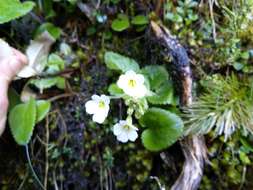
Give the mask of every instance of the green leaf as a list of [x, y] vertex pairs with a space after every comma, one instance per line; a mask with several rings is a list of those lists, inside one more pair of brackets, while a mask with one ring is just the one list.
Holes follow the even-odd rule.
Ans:
[[9, 106], [9, 108], [7, 109], [11, 110], [17, 105], [21, 103], [20, 97], [18, 93], [12, 88], [10, 88], [8, 92], [8, 97], [10, 103]]
[[151, 88], [151, 90], [158, 89], [162, 84], [163, 82], [168, 80], [168, 76], [169, 76], [167, 71], [164, 66], [152, 65], [144, 67], [141, 71], [141, 73], [146, 76], [146, 77], [149, 81]]
[[249, 152], [253, 152], [253, 146], [251, 142], [250, 142], [245, 138], [241, 137], [240, 140], [240, 141], [243, 146], [243, 148]]
[[241, 58], [246, 60], [249, 59], [250, 55], [248, 51], [244, 51], [246, 52], [241, 53]]
[[148, 150], [153, 151], [159, 151], [163, 149], [167, 148], [176, 142], [182, 134], [183, 132], [183, 123], [180, 117], [175, 114], [165, 110], [158, 108], [151, 108], [146, 111], [146, 112], [141, 118], [139, 121], [143, 127], [147, 128], [142, 134], [142, 140], [143, 144]]
[[118, 87], [117, 84], [114, 83], [110, 85], [108, 89], [108, 90], [110, 94], [115, 96], [124, 94], [123, 90]]
[[2, 24], [10, 21], [16, 19], [25, 15], [32, 10], [35, 5], [35, 3], [30, 1], [25, 1], [27, 2], [22, 3], [18, 0], [1, 0], [0, 3], [0, 24]]
[[168, 80], [169, 75], [165, 67], [163, 66], [153, 65], [149, 65], [151, 66], [147, 66], [142, 69], [141, 72], [148, 80], [150, 85], [150, 89], [155, 93], [151, 96], [150, 96], [147, 98], [150, 103], [155, 104], [176, 104], [176, 100], [175, 100], [173, 87], [172, 82]]
[[183, 22], [183, 20], [182, 16], [178, 15], [179, 14], [174, 14], [173, 17], [172, 21], [179, 23]]
[[48, 59], [47, 68], [48, 66], [47, 71], [47, 73], [51, 73], [52, 74], [60, 71], [64, 69], [65, 65], [64, 61], [61, 57], [56, 54], [52, 53], [52, 55], [51, 53]]
[[62, 77], [52, 77], [50, 78], [38, 79], [34, 79], [30, 81], [30, 85], [31, 84], [35, 85], [38, 89], [40, 89], [41, 93], [44, 89], [46, 89], [50, 88], [56, 85], [58, 88], [63, 89], [65, 88], [65, 79]]
[[242, 70], [244, 66], [244, 64], [237, 62], [236, 61], [233, 65], [234, 68], [238, 71]]
[[48, 62], [48, 66], [52, 65], [56, 65], [59, 66], [60, 69], [64, 69], [64, 60], [58, 55], [54, 53], [53, 53], [49, 55]]
[[29, 82], [37, 87], [37, 88], [41, 90], [53, 87], [55, 84], [56, 86], [57, 80], [57, 78], [55, 77], [51, 77], [53, 78], [38, 79], [34, 79]]
[[43, 0], [42, 7], [39, 9], [43, 10], [43, 12], [46, 18], [44, 19], [47, 20], [52, 17], [56, 15], [55, 11], [53, 9], [53, 1], [51, 0]]
[[131, 22], [133, 25], [145, 25], [149, 23], [147, 22], [149, 22], [147, 17], [143, 15], [138, 15], [134, 17]]
[[127, 16], [128, 15], [120, 14], [119, 14], [117, 19], [114, 19], [112, 23], [111, 28], [115, 31], [120, 32], [126, 30], [128, 28], [129, 28], [130, 25], [129, 20]]
[[184, 13], [184, 8], [182, 7], [177, 7], [176, 9], [177, 13], [179, 13], [181, 15], [185, 14]]
[[251, 164], [251, 162], [248, 156], [245, 152], [240, 151], [239, 153], [239, 157], [243, 164], [247, 165]]
[[147, 98], [150, 103], [155, 104], [171, 104], [175, 105], [176, 103], [176, 99], [174, 97], [174, 92], [172, 84], [171, 85], [170, 81], [168, 81], [162, 85], [158, 90], [155, 90], [154, 94], [151, 96], [150, 96]]
[[51, 107], [51, 103], [48, 101], [42, 100], [40, 100], [36, 102], [36, 108], [37, 112], [36, 123], [40, 122], [41, 121], [45, 118], [49, 111]]
[[24, 145], [28, 144], [30, 140], [32, 135], [36, 120], [36, 103], [34, 99], [30, 99], [30, 101], [26, 103], [15, 106], [10, 112], [9, 119], [9, 123], [11, 130], [11, 131], [16, 142], [20, 145]]
[[104, 57], [105, 63], [108, 68], [113, 70], [117, 70], [122, 72], [126, 72], [127, 71], [132, 70], [136, 72], [138, 72], [140, 69], [138, 63], [134, 60], [130, 58], [120, 55], [120, 54], [109, 51], [107, 52], [106, 52]]
[[75, 5], [76, 4], [78, 0], [67, 0], [70, 4]]
[[196, 14], [189, 14], [188, 17], [191, 21], [196, 21], [198, 19], [198, 15]]
[[56, 84], [57, 88], [61, 89], [65, 89], [66, 85], [66, 81], [65, 78], [61, 77], [57, 77], [57, 83]]
[[43, 32], [48, 31], [53, 38], [54, 36], [54, 39], [58, 39], [60, 36], [62, 31], [61, 30], [59, 27], [57, 27], [51, 23], [45, 23], [41, 25], [37, 30], [35, 34], [35, 36], [38, 36], [42, 34]]

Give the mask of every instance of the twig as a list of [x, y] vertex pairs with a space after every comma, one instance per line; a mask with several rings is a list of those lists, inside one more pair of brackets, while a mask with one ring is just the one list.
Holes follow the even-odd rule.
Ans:
[[51, 102], [55, 101], [62, 98], [65, 98], [77, 95], [77, 93], [64, 93], [66, 94], [61, 94], [53, 97], [49, 99], [47, 99]]
[[45, 171], [44, 182], [44, 186], [47, 190], [48, 173], [49, 167], [49, 163], [48, 159], [49, 155], [48, 150], [49, 152], [48, 148], [49, 140], [49, 120], [47, 115], [46, 120], [46, 126], [45, 124], [46, 130], [46, 139], [45, 154]]
[[22, 190], [26, 180], [27, 180], [28, 176], [28, 172], [27, 172], [22, 182], [19, 186], [17, 190]]
[[28, 164], [33, 175], [35, 179], [39, 185], [43, 190], [45, 190], [45, 189], [37, 175], [34, 170], [32, 165], [29, 153], [28, 146], [29, 145], [25, 145], [26, 155], [28, 162]]
[[47, 146], [46, 142], [44, 142], [37, 134], [36, 137], [38, 140], [43, 146]]
[[216, 26], [213, 12], [213, 8], [215, 0], [208, 0], [209, 6], [210, 15], [212, 23], [212, 29], [214, 41], [216, 41]]
[[165, 190], [165, 189], [161, 184], [159, 178], [155, 176], [150, 176], [150, 179], [152, 179], [156, 181], [158, 185], [160, 190]]
[[164, 0], [158, 0], [156, 4], [155, 12], [157, 16], [158, 15], [159, 17], [160, 13], [159, 15], [161, 9], [164, 2]]
[[243, 169], [241, 183], [239, 189], [240, 190], [242, 189], [246, 178], [246, 174], [247, 168], [248, 167], [244, 166]]
[[64, 140], [63, 147], [65, 148], [66, 147], [68, 142], [67, 133], [67, 125], [64, 119], [63, 115], [62, 115], [60, 110], [57, 110], [56, 113], [57, 113], [59, 118], [61, 119], [62, 125], [64, 129], [64, 135], [63, 136]]
[[56, 178], [55, 171], [53, 173], [53, 181], [55, 190], [59, 190], [59, 189]]

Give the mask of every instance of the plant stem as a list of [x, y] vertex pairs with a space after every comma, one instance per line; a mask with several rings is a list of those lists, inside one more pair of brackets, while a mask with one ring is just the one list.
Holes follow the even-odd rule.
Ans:
[[38, 177], [33, 168], [30, 157], [28, 147], [28, 145], [25, 145], [26, 155], [28, 162], [28, 164], [33, 175], [35, 179], [39, 185], [43, 190], [45, 190], [45, 189]]
[[49, 163], [48, 159], [49, 155], [48, 151], [49, 151], [48, 145], [49, 143], [49, 120], [47, 115], [46, 120], [46, 139], [45, 154], [45, 171], [44, 184], [44, 188], [48, 189], [47, 188], [48, 174], [49, 167]]
[[123, 95], [119, 95], [117, 96], [109, 96], [110, 99], [120, 99], [125, 96]]

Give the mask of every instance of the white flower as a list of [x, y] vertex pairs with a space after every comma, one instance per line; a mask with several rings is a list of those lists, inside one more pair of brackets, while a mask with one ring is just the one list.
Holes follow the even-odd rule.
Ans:
[[118, 81], [117, 82], [118, 87], [122, 89], [124, 92], [126, 94], [135, 98], [140, 98], [144, 97], [147, 93], [147, 89], [145, 85], [144, 84], [144, 76], [140, 74], [136, 74], [134, 71], [130, 70], [131, 71], [128, 71], [124, 74], [120, 76]]
[[138, 135], [136, 131], [139, 129], [137, 128], [131, 124], [124, 120], [120, 120], [119, 123], [115, 124], [113, 127], [113, 132], [116, 137], [117, 135], [117, 140], [121, 142], [125, 143], [129, 140], [131, 141], [135, 141], [137, 139]]
[[93, 99], [85, 103], [86, 112], [89, 114], [93, 114], [93, 118], [92, 118], [94, 122], [100, 123], [100, 124], [104, 122], [104, 121], [108, 115], [109, 110], [109, 106], [110, 100], [108, 96], [104, 95], [98, 96], [99, 95], [94, 95], [90, 98]]

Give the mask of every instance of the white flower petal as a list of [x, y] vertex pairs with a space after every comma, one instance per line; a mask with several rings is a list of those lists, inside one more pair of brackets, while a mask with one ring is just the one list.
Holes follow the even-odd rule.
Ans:
[[94, 122], [100, 123], [100, 124], [104, 122], [104, 121], [108, 115], [110, 107], [109, 109], [110, 98], [105, 95], [97, 96], [99, 95], [94, 94], [91, 98], [93, 99], [87, 102], [86, 102], [85, 106], [86, 108], [86, 112], [89, 114], [93, 114], [93, 118], [92, 118]]
[[[125, 120], [121, 120], [116, 124], [114, 125], [113, 130], [114, 135], [118, 136], [117, 137], [117, 140], [121, 142], [125, 143], [129, 140], [131, 141], [135, 141], [137, 139], [138, 135], [138, 133], [136, 131], [139, 129], [133, 125]], [[124, 127], [127, 125], [129, 127]]]
[[122, 127], [121, 125], [117, 123], [117, 125], [116, 123], [113, 127], [113, 132], [115, 136], [117, 136], [123, 132]]
[[143, 97], [147, 94], [147, 90], [146, 86], [142, 85], [141, 85], [137, 87], [134, 94], [134, 97], [138, 98], [142, 98]]
[[126, 72], [125, 75], [136, 75], [136, 73], [132, 70], [130, 70]]
[[98, 108], [98, 106], [96, 102], [92, 100], [91, 100], [87, 102], [86, 103], [85, 105], [86, 111], [88, 114], [92, 114], [96, 113], [96, 112]]
[[128, 79], [127, 81], [127, 79], [125, 75], [121, 75], [118, 80], [117, 82], [117, 86], [122, 89], [124, 89], [126, 87]]
[[101, 100], [99, 99], [101, 98], [97, 95], [95, 94], [91, 96], [91, 99], [97, 101]]
[[137, 139], [138, 135], [138, 133], [134, 130], [132, 130], [128, 132], [128, 139], [131, 141], [135, 141]]
[[133, 130], [138, 131], [139, 129], [133, 125], [129, 125], [129, 127]]
[[125, 94], [126, 94], [133, 97], [137, 95], [135, 95], [136, 93], [136, 89], [134, 88], [124, 88], [123, 90]]
[[108, 112], [104, 111], [99, 111], [94, 114], [95, 115], [99, 115], [99, 117], [102, 117], [107, 118], [108, 114]]
[[[136, 98], [140, 98], [144, 97], [147, 93], [147, 89], [144, 85], [144, 83], [145, 79], [143, 75], [139, 74], [137, 74], [133, 71], [131, 70], [129, 71], [128, 71], [124, 74], [120, 76], [118, 81], [117, 82], [118, 87], [122, 89], [124, 92], [126, 94], [132, 97]], [[131, 82], [132, 84], [129, 83]]]
[[94, 114], [92, 118], [93, 121], [98, 123], [101, 124], [105, 121], [106, 117], [105, 115], [98, 114]]
[[106, 105], [107, 103], [107, 106], [110, 102], [110, 98], [109, 97], [105, 95], [101, 95], [101, 100], [103, 100]]
[[104, 114], [105, 112], [107, 116], [110, 108], [108, 104], [106, 104], [104, 108]]
[[123, 143], [126, 143], [128, 141], [128, 137], [126, 133], [121, 133], [121, 134], [117, 136], [117, 140]]
[[104, 107], [99, 107], [99, 103], [97, 103], [97, 108], [94, 114], [104, 115], [102, 116], [107, 117], [107, 116], [109, 112], [109, 108], [110, 110], [109, 105], [104, 105]]
[[136, 77], [136, 82], [139, 84], [144, 84], [145, 79], [143, 75], [139, 74], [137, 74]]
[[122, 127], [123, 126], [127, 125], [127, 121], [125, 120], [120, 120], [119, 123]]

